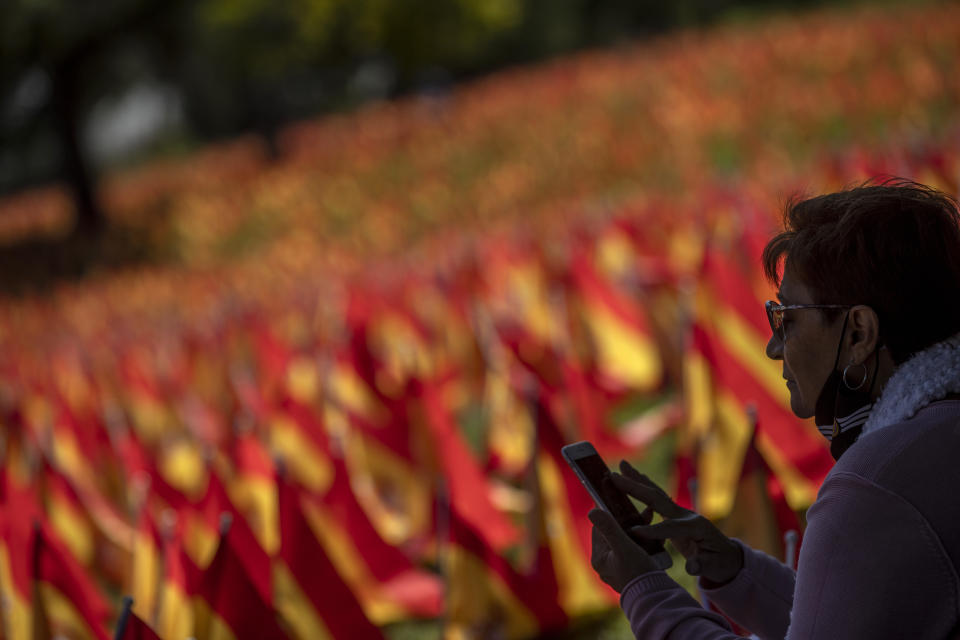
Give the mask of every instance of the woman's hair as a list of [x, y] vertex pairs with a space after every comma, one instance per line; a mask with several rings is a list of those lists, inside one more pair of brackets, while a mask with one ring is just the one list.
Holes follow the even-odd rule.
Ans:
[[811, 290], [817, 304], [869, 305], [879, 316], [881, 342], [887, 346], [895, 363], [901, 363], [915, 353], [960, 331], [960, 215], [957, 200], [932, 188], [908, 180], [891, 179], [809, 199], [792, 199], [784, 209], [784, 231], [772, 238], [765, 247], [762, 258], [765, 276], [779, 287], [781, 261], [794, 277]]

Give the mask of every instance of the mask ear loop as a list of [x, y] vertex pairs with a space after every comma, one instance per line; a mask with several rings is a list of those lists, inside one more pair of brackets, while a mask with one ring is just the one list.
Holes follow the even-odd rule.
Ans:
[[879, 366], [879, 354], [882, 347], [878, 344], [875, 348], [875, 363], [874, 372], [871, 381], [869, 389], [870, 396], [872, 397], [873, 395], [875, 384], [878, 376]]
[[[837, 367], [839, 362], [843, 339], [845, 335], [845, 331], [849, 317], [849, 309], [844, 318], [842, 326], [840, 339], [838, 342], [838, 346], [831, 376], [838, 374]], [[834, 427], [836, 430], [836, 408], [839, 400], [840, 392], [839, 382], [834, 396], [833, 406], [831, 410], [831, 415], [834, 422]]]
[[845, 316], [841, 331], [841, 336], [839, 341], [835, 359], [835, 362], [832, 369], [836, 372], [839, 361], [840, 355], [842, 348], [842, 343], [846, 328], [849, 317], [849, 309]]

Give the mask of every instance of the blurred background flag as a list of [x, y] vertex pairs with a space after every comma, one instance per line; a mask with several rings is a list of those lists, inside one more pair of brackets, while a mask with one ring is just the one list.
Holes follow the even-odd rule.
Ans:
[[133, 611], [132, 607], [134, 603], [130, 596], [124, 598], [123, 608], [118, 619], [116, 631], [114, 635], [114, 640], [161, 640], [150, 626]]
[[337, 638], [350, 636], [358, 638], [381, 638], [382, 634], [367, 618], [355, 595], [339, 575], [312, 530], [304, 514], [301, 498], [296, 489], [281, 477], [278, 481], [282, 539], [279, 554], [273, 565], [274, 584], [277, 592], [277, 605], [282, 617], [298, 638]]
[[[293, 637], [630, 637], [614, 596], [589, 567], [589, 497], [558, 453], [565, 443], [589, 438], [611, 465], [625, 458], [729, 531], [779, 555], [785, 531], [803, 532], [804, 513], [832, 464], [824, 439], [791, 412], [779, 365], [763, 355], [770, 332], [761, 305], [774, 294], [760, 275], [759, 256], [790, 196], [827, 192], [892, 173], [958, 194], [960, 182], [960, 6], [947, 2], [756, 3], [491, 0], [346, 2], [112, 0], [104, 6], [51, 1], [0, 3], [0, 625], [1, 638], [101, 637], [117, 625], [123, 592], [135, 596], [127, 621], [141, 620], [165, 640], [286, 634]], [[669, 575], [696, 590], [677, 562]]]

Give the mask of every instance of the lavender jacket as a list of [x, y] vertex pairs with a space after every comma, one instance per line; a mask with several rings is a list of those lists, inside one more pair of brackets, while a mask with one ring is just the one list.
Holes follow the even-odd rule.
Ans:
[[[957, 359], [946, 364], [954, 374], [951, 382], [910, 379], [911, 372], [929, 377], [931, 363], [909, 369], [906, 362], [890, 380], [857, 442], [844, 454], [826, 478], [810, 511], [796, 574], [774, 558], [744, 546], [745, 567], [729, 584], [706, 592], [708, 598], [736, 622], [762, 639], [918, 638], [933, 639], [960, 636], [960, 399], [934, 401], [960, 389], [960, 348], [951, 349]], [[658, 571], [637, 576], [622, 592], [621, 604], [638, 639], [698, 640], [736, 638], [723, 618], [705, 609], [665, 573]], [[941, 368], [933, 377], [945, 377]]]

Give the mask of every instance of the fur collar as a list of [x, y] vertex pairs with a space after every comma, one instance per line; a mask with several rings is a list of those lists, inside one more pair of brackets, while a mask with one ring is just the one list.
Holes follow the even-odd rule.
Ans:
[[898, 367], [888, 381], [863, 428], [865, 434], [913, 417], [923, 407], [952, 393], [960, 392], [960, 333], [917, 353]]

